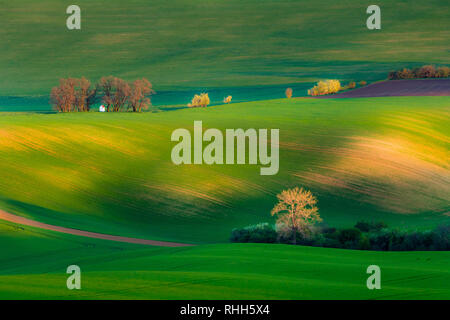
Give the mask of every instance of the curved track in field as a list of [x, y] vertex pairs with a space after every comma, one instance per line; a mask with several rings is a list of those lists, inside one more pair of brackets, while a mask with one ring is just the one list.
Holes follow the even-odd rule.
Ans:
[[36, 221], [19, 216], [0, 210], [0, 219], [11, 222], [24, 225], [43, 229], [62, 233], [86, 237], [113, 241], [120, 242], [138, 244], [155, 246], [172, 247], [193, 246], [190, 244], [171, 242], [159, 241], [134, 238], [119, 236], [104, 234], [68, 228], [47, 224]]

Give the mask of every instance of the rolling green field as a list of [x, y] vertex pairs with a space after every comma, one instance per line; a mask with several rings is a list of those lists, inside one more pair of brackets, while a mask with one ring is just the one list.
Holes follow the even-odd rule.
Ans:
[[[450, 273], [448, 269], [449, 252], [374, 252], [278, 245], [236, 244], [205, 245], [186, 248], [164, 248], [137, 246], [71, 236], [0, 222], [0, 295], [0, 299], [447, 299], [450, 293]], [[66, 267], [72, 264], [78, 264], [82, 270], [81, 290], [66, 290]], [[366, 286], [366, 267], [373, 263], [381, 267], [382, 290], [368, 290]]]
[[[181, 110], [152, 114], [108, 114], [92, 113], [40, 115], [36, 114], [6, 114], [0, 118], [0, 208], [45, 223], [90, 231], [151, 239], [193, 243], [214, 243], [227, 241], [232, 228], [265, 221], [274, 222], [270, 215], [278, 192], [299, 185], [311, 190], [318, 198], [320, 215], [331, 226], [352, 226], [359, 220], [385, 221], [391, 226], [406, 229], [424, 229], [449, 220], [449, 129], [448, 125], [450, 97], [398, 97], [393, 98], [341, 99], [286, 99], [236, 104], [199, 109]], [[193, 129], [193, 120], [203, 120], [203, 128], [280, 128], [280, 170], [276, 176], [260, 176], [259, 165], [174, 165], [171, 160], [171, 149], [176, 143], [170, 141], [171, 132], [177, 128]]]
[[239, 1], [235, 0], [151, 0], [120, 1], [116, 0], [78, 1], [82, 16], [81, 31], [69, 31], [66, 27], [66, 9], [69, 4], [58, 0], [19, 1], [3, 1], [0, 16], [0, 96], [40, 94], [48, 94], [61, 77], [87, 77], [94, 81], [105, 75], [111, 74], [130, 80], [146, 76], [154, 85], [156, 90], [176, 90], [182, 88], [207, 88], [233, 86], [238, 87], [312, 82], [324, 78], [336, 78], [342, 80], [376, 80], [385, 79], [389, 70], [432, 63], [437, 64], [448, 63], [448, 44], [450, 37], [450, 19], [442, 1], [434, 0], [425, 2], [381, 0], [377, 2], [382, 11], [382, 30], [370, 31], [366, 26], [368, 1], [345, 1], [323, 0], [319, 3], [303, 0], [278, 1], [256, 0]]
[[[313, 82], [324, 79], [372, 82], [385, 79], [389, 70], [432, 64], [448, 64], [450, 25], [448, 11], [442, 1], [380, 0], [382, 30], [369, 31], [366, 26], [368, 1], [244, 0], [130, 0], [80, 0], [82, 31], [70, 31], [66, 29], [67, 3], [56, 0], [2, 2], [0, 13], [0, 102], [0, 111], [0, 210], [52, 225], [114, 235], [196, 244], [178, 248], [142, 246], [80, 237], [14, 224], [0, 219], [0, 299], [447, 299], [450, 295], [449, 252], [375, 252], [269, 244], [229, 244], [231, 229], [261, 222], [275, 223], [270, 213], [281, 190], [298, 186], [311, 190], [318, 200], [319, 213], [328, 226], [349, 227], [360, 221], [384, 221], [391, 227], [406, 230], [424, 230], [450, 221], [450, 97], [401, 97], [345, 99], [269, 99], [281, 97], [288, 86], [294, 88], [294, 96], [302, 96]], [[171, 160], [171, 133], [178, 128], [192, 129], [195, 120], [203, 120], [203, 128], [280, 129], [280, 167], [277, 176], [260, 176], [260, 165], [174, 165]], [[153, 98], [155, 113], [104, 113], [38, 114], [50, 111], [47, 96], [60, 78], [85, 76], [94, 82], [111, 74], [129, 81], [146, 76], [160, 95]], [[82, 268], [82, 290], [69, 291], [66, 287], [66, 267], [75, 263]], [[201, 91], [210, 93], [213, 107], [176, 110]], [[368, 290], [366, 268], [374, 263], [382, 268], [382, 290]], [[228, 93], [234, 95], [231, 105], [217, 105]]]

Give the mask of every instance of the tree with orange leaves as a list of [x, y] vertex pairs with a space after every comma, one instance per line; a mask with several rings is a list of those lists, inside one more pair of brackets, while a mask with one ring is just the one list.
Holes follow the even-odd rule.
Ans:
[[288, 99], [291, 98], [292, 98], [293, 92], [292, 88], [287, 88], [285, 92], [285, 94]]

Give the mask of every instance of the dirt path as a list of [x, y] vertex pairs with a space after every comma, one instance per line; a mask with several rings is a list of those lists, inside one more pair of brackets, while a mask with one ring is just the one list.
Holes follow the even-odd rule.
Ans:
[[46, 224], [12, 214], [8, 213], [4, 211], [0, 210], [0, 219], [19, 224], [63, 233], [92, 238], [99, 239], [121, 242], [139, 244], [155, 246], [174, 247], [189, 246], [193, 246], [190, 244], [179, 243], [171, 242], [157, 241], [126, 237], [97, 233], [62, 227]]

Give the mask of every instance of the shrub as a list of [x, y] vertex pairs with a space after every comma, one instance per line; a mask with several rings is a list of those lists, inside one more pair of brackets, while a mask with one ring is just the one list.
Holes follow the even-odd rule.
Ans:
[[430, 65], [425, 65], [418, 70], [418, 74], [417, 74], [419, 78], [431, 78], [435, 77], [436, 73], [434, 66]]
[[367, 85], [367, 82], [363, 80], [364, 81], [360, 81], [359, 84], [360, 86], [364, 86]]
[[450, 225], [440, 225], [433, 230], [432, 235], [433, 246], [434, 250], [450, 250]]
[[450, 68], [445, 66], [441, 67], [439, 67], [436, 71], [436, 77], [442, 78], [446, 78], [450, 76]]
[[225, 104], [229, 104], [231, 102], [232, 98], [232, 96], [230, 95], [226, 97], [225, 97], [223, 101]]
[[291, 98], [292, 98], [293, 92], [292, 88], [287, 88], [285, 92], [285, 94], [288, 99]]
[[388, 75], [388, 79], [391, 80], [395, 80], [399, 79], [398, 74], [398, 72], [396, 71], [390, 71]]
[[419, 78], [419, 74], [420, 68], [418, 67], [414, 67], [416, 68], [413, 68], [411, 72], [412, 72], [414, 78]]
[[402, 231], [396, 230], [390, 230], [389, 236], [390, 234], [389, 245], [388, 250], [393, 251], [401, 251], [406, 250], [405, 247], [405, 241], [407, 234], [407, 233]]
[[390, 234], [389, 230], [385, 229], [382, 230], [376, 233], [369, 234], [369, 238], [370, 246], [372, 250], [386, 251], [389, 250], [389, 245], [391, 237]]
[[338, 239], [344, 248], [357, 248], [360, 240], [361, 238], [361, 232], [359, 229], [355, 228], [346, 228], [348, 229], [343, 229], [338, 232]]
[[272, 226], [267, 223], [262, 223], [246, 228], [249, 230], [250, 234], [249, 238], [249, 242], [262, 243], [272, 243], [276, 242], [277, 238], [277, 234], [275, 230]]
[[208, 95], [208, 93], [202, 93], [199, 95], [195, 95], [191, 102], [191, 103], [188, 104], [188, 107], [205, 107], [210, 104], [210, 99]]
[[445, 66], [440, 67], [437, 69], [431, 65], [426, 65], [419, 68], [417, 67], [412, 69], [412, 70], [405, 68], [401, 70], [393, 71], [389, 72], [388, 79], [391, 80], [403, 79], [422, 78], [447, 78], [450, 74], [450, 68]]
[[247, 243], [245, 242], [256, 243], [272, 243], [276, 242], [277, 238], [277, 234], [273, 227], [267, 223], [262, 223], [253, 225], [240, 229], [233, 229], [230, 239], [231, 242], [240, 242]]
[[[348, 228], [337, 230], [324, 224], [320, 225], [314, 229], [312, 233], [306, 235], [299, 231], [295, 234], [296, 240], [296, 244], [310, 246], [367, 250], [390, 251], [401, 251], [450, 250], [450, 224], [441, 225], [430, 231], [416, 231], [410, 232], [394, 229], [386, 229], [387, 225], [383, 222], [370, 222], [360, 221], [355, 224], [355, 228]], [[267, 223], [262, 223], [239, 229], [233, 229], [230, 240], [232, 242], [271, 243], [279, 242], [280, 243], [291, 244], [294, 237], [293, 233], [281, 233], [277, 236], [275, 228]]]
[[359, 241], [358, 245], [358, 249], [363, 250], [369, 250], [371, 249], [370, 242], [368, 236], [364, 235], [362, 235]]
[[416, 232], [409, 233], [396, 230], [384, 229], [380, 231], [369, 235], [370, 245], [372, 250], [391, 251], [400, 251], [423, 250], [430, 250], [432, 247], [432, 233], [428, 231], [424, 232], [414, 231]]
[[244, 228], [238, 229], [240, 228], [234, 228], [231, 233], [230, 240], [230, 242], [237, 242], [244, 243], [248, 242], [249, 238], [249, 231]]
[[433, 248], [433, 233], [429, 231], [416, 231], [405, 235], [405, 236], [404, 242], [402, 250], [419, 250], [421, 251], [426, 250], [432, 250]]
[[325, 81], [319, 81], [316, 86], [308, 90], [308, 95], [315, 96], [330, 94], [336, 93], [342, 89], [340, 82], [337, 80], [327, 80]]
[[352, 82], [349, 82], [348, 87], [350, 89], [352, 89], [356, 87], [356, 83], [354, 81], [350, 81]]
[[414, 74], [410, 69], [404, 68], [404, 69], [398, 72], [399, 78], [402, 79], [410, 79], [414, 78]]
[[336, 233], [331, 235], [319, 234], [315, 237], [315, 242], [314, 244], [315, 246], [332, 248], [341, 248], [342, 246], [337, 237], [336, 237], [332, 235], [336, 235]]

